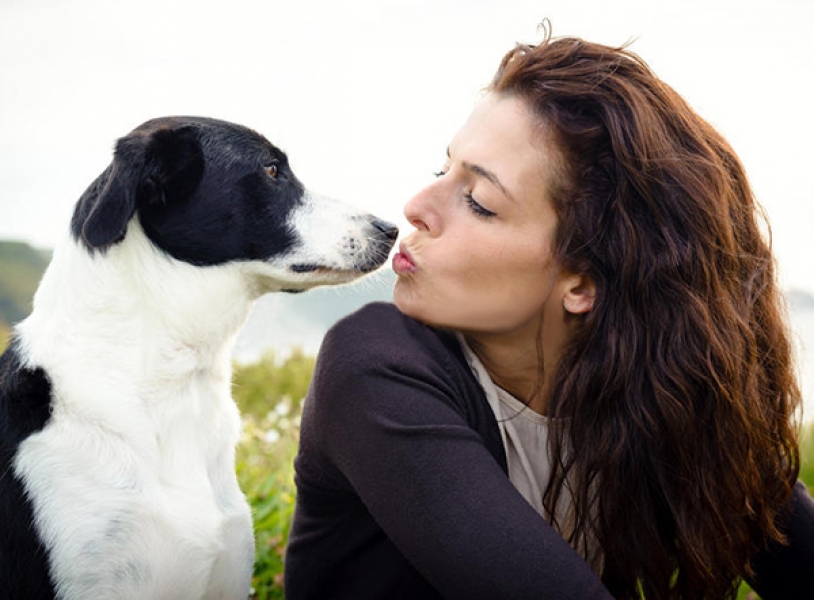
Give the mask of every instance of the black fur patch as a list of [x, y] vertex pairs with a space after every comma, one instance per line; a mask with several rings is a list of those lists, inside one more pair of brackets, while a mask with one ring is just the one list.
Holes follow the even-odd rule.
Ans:
[[[301, 201], [304, 189], [289, 167], [286, 155], [258, 133], [236, 124], [199, 117], [171, 117], [148, 121], [118, 142], [112, 163], [87, 190], [77, 204], [72, 221], [72, 234], [92, 251], [106, 249], [123, 239], [129, 219], [137, 216], [145, 232], [154, 244], [175, 258], [196, 265], [215, 265], [237, 260], [260, 260], [272, 258], [292, 248], [298, 241], [288, 224], [290, 214]], [[270, 176], [263, 167], [273, 164], [276, 168], [275, 177]]]
[[22, 366], [17, 342], [13, 341], [11, 346], [0, 358], [0, 600], [49, 600], [54, 598], [54, 587], [49, 575], [46, 552], [39, 539], [34, 526], [32, 506], [26, 495], [21, 482], [13, 473], [12, 463], [20, 443], [32, 434], [42, 429], [50, 418], [51, 386], [49, 379], [42, 369], [28, 369]]
[[203, 173], [204, 161], [196, 130], [192, 127], [168, 122], [154, 129], [143, 126], [117, 142], [113, 162], [88, 188], [77, 204], [72, 221], [72, 231], [75, 238], [83, 241], [90, 250], [104, 250], [123, 239], [129, 222], [139, 206], [185, 200], [195, 189]]

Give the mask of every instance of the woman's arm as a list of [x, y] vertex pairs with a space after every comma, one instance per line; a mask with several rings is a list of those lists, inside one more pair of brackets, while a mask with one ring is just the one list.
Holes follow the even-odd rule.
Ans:
[[447, 599], [539, 598], [586, 599], [612, 598], [596, 575], [555, 530], [550, 527], [517, 492], [476, 431], [467, 422], [449, 374], [449, 365], [442, 365], [416, 337], [416, 331], [401, 331], [403, 318], [370, 324], [357, 317], [333, 330], [324, 342], [308, 401], [309, 421], [302, 425], [321, 432], [325, 454], [358, 495], [379, 526], [420, 573]]
[[750, 584], [764, 600], [806, 600], [814, 597], [814, 502], [802, 482], [797, 482], [791, 500], [787, 523], [783, 529], [788, 538], [788, 545], [770, 544], [767, 550], [759, 554], [753, 562], [756, 577]]

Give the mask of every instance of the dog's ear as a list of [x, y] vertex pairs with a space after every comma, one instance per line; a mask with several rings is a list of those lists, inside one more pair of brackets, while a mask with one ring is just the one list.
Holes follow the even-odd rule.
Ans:
[[73, 234], [91, 249], [105, 249], [124, 239], [128, 223], [140, 206], [186, 200], [195, 190], [203, 174], [204, 160], [201, 146], [196, 129], [190, 126], [159, 126], [145, 130], [140, 128], [117, 142], [112, 163], [88, 189], [77, 204], [72, 223]]
[[140, 205], [160, 203], [165, 204], [185, 201], [193, 194], [202, 178], [205, 163], [198, 130], [189, 125], [172, 128], [162, 128], [155, 131], [150, 137], [147, 148], [148, 168], [144, 178], [145, 184], [138, 199]]
[[136, 205], [136, 197], [143, 174], [145, 162], [145, 153], [141, 136], [131, 135], [118, 140], [111, 165], [101, 174], [80, 198], [73, 216], [72, 229], [75, 236], [83, 241], [89, 249], [105, 249], [123, 239], [127, 224], [134, 214]]

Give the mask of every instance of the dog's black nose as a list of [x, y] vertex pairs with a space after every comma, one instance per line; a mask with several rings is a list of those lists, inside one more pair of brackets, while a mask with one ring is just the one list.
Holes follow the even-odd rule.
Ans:
[[385, 235], [387, 239], [395, 241], [398, 236], [399, 231], [398, 227], [392, 224], [385, 221], [379, 219], [375, 219], [372, 223], [373, 227], [380, 231]]

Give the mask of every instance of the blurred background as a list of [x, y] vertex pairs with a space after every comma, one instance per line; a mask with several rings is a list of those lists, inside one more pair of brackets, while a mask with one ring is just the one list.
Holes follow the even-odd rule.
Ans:
[[[814, 199], [809, 174], [814, 159], [810, 88], [814, 75], [814, 2], [803, 0], [354, 0], [332, 1], [207, 0], [0, 0], [0, 240], [24, 243], [0, 253], [0, 320], [15, 322], [28, 311], [28, 289], [39, 277], [7, 266], [10, 251], [45, 255], [66, 232], [74, 201], [109, 162], [114, 141], [150, 117], [175, 114], [205, 115], [235, 121], [257, 129], [289, 153], [295, 171], [309, 188], [357, 204], [408, 229], [401, 207], [443, 165], [445, 148], [487, 84], [503, 53], [516, 43], [540, 40], [539, 22], [549, 18], [555, 35], [575, 35], [613, 45], [628, 44], [732, 142], [742, 159], [770, 222], [783, 288], [789, 296], [793, 324], [801, 350], [800, 366], [809, 399], [814, 395], [812, 358], [801, 352], [814, 345]], [[296, 348], [315, 353], [324, 331], [334, 320], [369, 299], [389, 299], [392, 274], [385, 269], [375, 278], [350, 289], [318, 291], [296, 300], [279, 296], [264, 298], [237, 345], [235, 358], [249, 361], [271, 348], [285, 354]], [[9, 309], [11, 295], [23, 306]]]
[[[627, 44], [728, 138], [744, 163], [758, 197], [768, 215], [783, 289], [787, 296], [806, 402], [805, 420], [814, 422], [814, 201], [810, 175], [814, 163], [811, 85], [814, 80], [814, 2], [805, 0], [301, 0], [287, 2], [275, 0], [0, 0], [0, 350], [7, 340], [12, 325], [29, 314], [33, 292], [58, 240], [66, 234], [74, 202], [110, 161], [114, 141], [147, 119], [171, 114], [202, 115], [234, 121], [258, 130], [289, 154], [295, 173], [313, 190], [346, 200], [409, 229], [401, 214], [402, 205], [443, 165], [447, 144], [467, 116], [506, 51], [518, 42], [536, 43], [542, 36], [537, 24], [549, 18], [555, 35], [574, 35], [612, 45]], [[389, 300], [394, 274], [387, 268], [353, 286], [316, 290], [299, 296], [271, 295], [259, 301], [235, 347], [234, 393], [244, 416], [244, 436], [238, 451], [238, 476], [254, 510], [257, 545], [253, 599], [282, 598], [282, 561], [293, 505], [292, 461], [297, 448], [300, 410], [322, 336], [334, 321], [370, 300]], [[802, 479], [814, 487], [814, 428], [811, 424], [804, 435]]]

